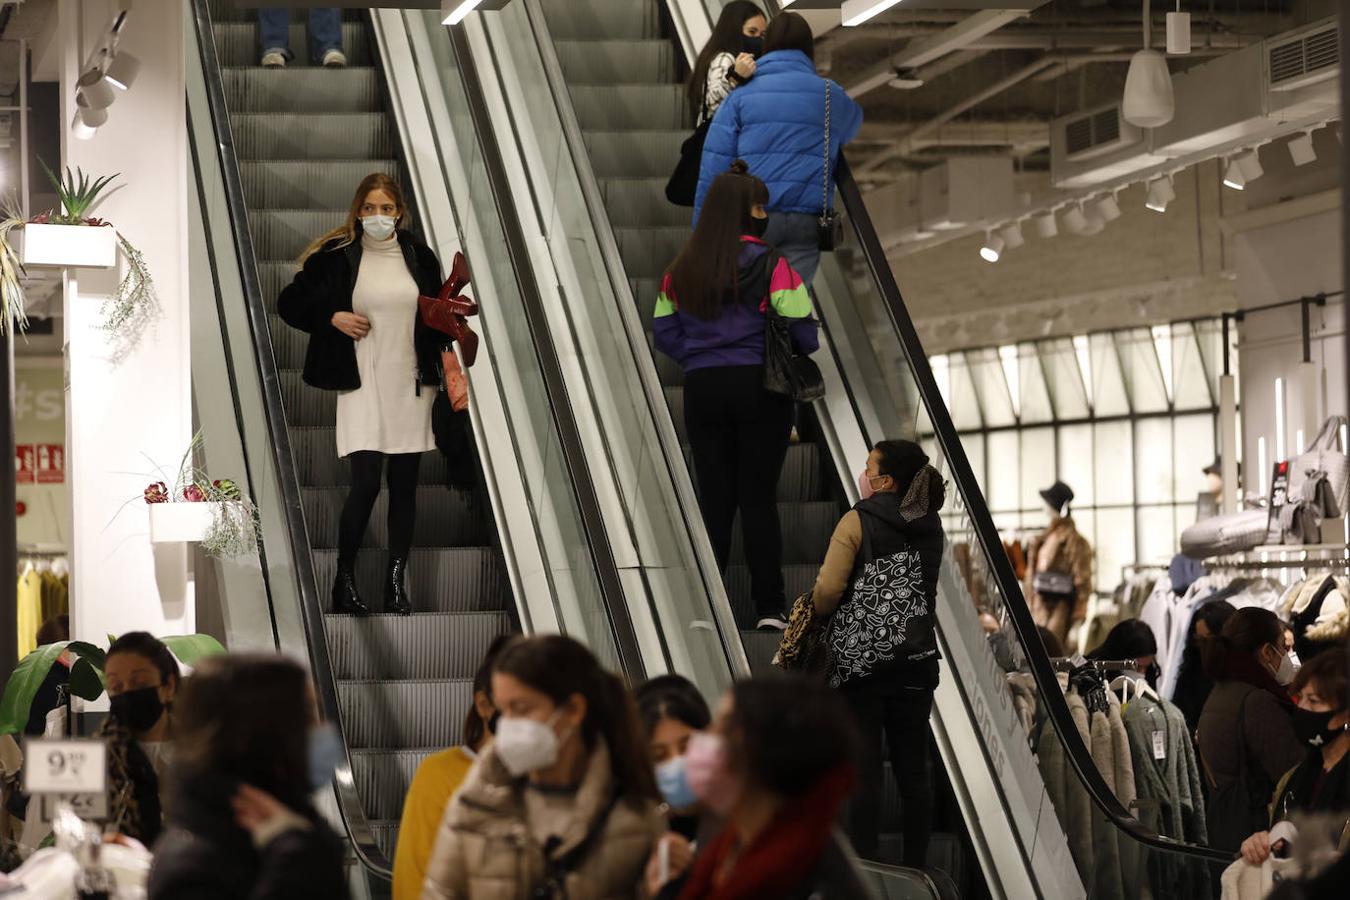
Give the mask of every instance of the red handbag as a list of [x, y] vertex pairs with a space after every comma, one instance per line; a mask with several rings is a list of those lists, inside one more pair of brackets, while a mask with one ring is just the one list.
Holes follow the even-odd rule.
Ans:
[[[450, 275], [437, 296], [418, 295], [420, 317], [425, 325], [450, 337], [459, 344], [465, 367], [471, 367], [476, 359], [479, 338], [467, 322], [467, 317], [478, 315], [478, 305], [471, 297], [461, 296], [460, 292], [470, 281], [467, 263], [462, 253], [456, 252]], [[447, 390], [451, 373], [447, 367]]]
[[460, 365], [458, 358], [452, 350], [448, 348], [442, 351], [442, 363], [447, 393], [453, 411], [461, 412], [467, 409], [469, 404], [467, 377]]

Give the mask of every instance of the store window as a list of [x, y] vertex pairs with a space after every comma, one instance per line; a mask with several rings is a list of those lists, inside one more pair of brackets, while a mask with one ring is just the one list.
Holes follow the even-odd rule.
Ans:
[[1197, 497], [1206, 487], [1202, 469], [1215, 459], [1222, 333], [1220, 319], [1205, 319], [954, 352], [932, 358], [939, 385], [998, 528], [1009, 539], [1025, 538], [1043, 527], [1047, 517], [1038, 491], [1060, 478], [1075, 491], [1074, 516], [1080, 532], [1094, 545], [1096, 589], [1109, 592], [1121, 579], [1123, 567], [1132, 564], [1167, 564], [1178, 545], [1180, 532], [1196, 520]]

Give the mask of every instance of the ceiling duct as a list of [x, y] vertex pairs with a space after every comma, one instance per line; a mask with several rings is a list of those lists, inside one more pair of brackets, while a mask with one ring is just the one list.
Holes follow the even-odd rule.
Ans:
[[1318, 25], [1266, 42], [1270, 91], [1291, 91], [1333, 78], [1338, 74], [1339, 58], [1339, 38], [1335, 21]]
[[889, 243], [926, 239], [940, 233], [967, 227], [976, 222], [1008, 216], [1016, 211], [1012, 158], [1005, 156], [958, 156], [920, 172], [914, 178], [897, 181], [867, 193], [867, 205], [877, 231]]

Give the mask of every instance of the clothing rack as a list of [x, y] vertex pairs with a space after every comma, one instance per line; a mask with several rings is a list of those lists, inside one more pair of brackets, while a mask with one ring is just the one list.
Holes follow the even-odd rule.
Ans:
[[1129, 563], [1121, 566], [1121, 582], [1126, 581], [1130, 574], [1137, 574], [1147, 572], [1159, 572], [1166, 573], [1169, 568], [1168, 564], [1156, 563]]
[[1222, 574], [1228, 572], [1257, 572], [1269, 569], [1312, 569], [1316, 570], [1343, 569], [1350, 570], [1350, 557], [1342, 557], [1334, 559], [1317, 558], [1311, 559], [1258, 561], [1260, 560], [1207, 563], [1203, 564], [1205, 571], [1212, 574]]
[[1137, 660], [1133, 659], [1115, 660], [1106, 660], [1084, 659], [1077, 657], [1057, 657], [1050, 660], [1056, 671], [1069, 671], [1086, 667], [1099, 671], [1129, 670], [1137, 668]]

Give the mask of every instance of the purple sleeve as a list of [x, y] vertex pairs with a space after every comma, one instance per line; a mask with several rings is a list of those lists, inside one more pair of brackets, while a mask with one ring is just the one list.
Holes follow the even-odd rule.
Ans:
[[812, 316], [793, 321], [789, 327], [789, 331], [794, 345], [799, 352], [806, 355], [810, 355], [819, 349], [818, 322]]

